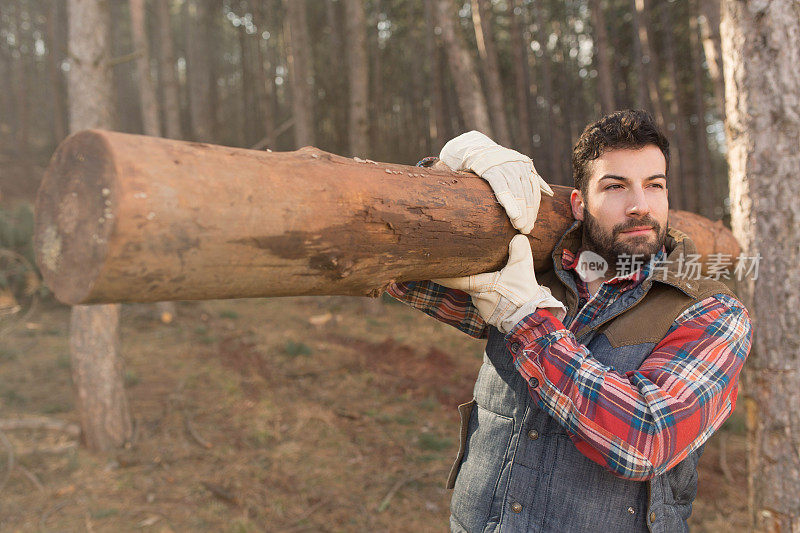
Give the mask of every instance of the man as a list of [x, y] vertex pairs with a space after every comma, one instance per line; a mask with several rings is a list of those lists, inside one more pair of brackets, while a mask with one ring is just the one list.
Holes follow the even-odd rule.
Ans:
[[[669, 143], [646, 112], [628, 110], [606, 116], [586, 128], [572, 151], [575, 189], [570, 198], [575, 221], [552, 252], [553, 269], [536, 279], [528, 238], [520, 234], [510, 241], [509, 263], [502, 271], [464, 278], [394, 284], [388, 291], [395, 297], [475, 337], [489, 338], [471, 403], [458, 407], [462, 417], [461, 447], [448, 484], [453, 489], [450, 524], [453, 531], [642, 531], [663, 532], [685, 531], [697, 487], [697, 463], [705, 440], [727, 420], [735, 405], [739, 372], [751, 346], [751, 327], [746, 309], [722, 283], [707, 278], [693, 279], [681, 275], [682, 262], [696, 250], [687, 236], [669, 226], [667, 192]], [[472, 169], [489, 182], [516, 228], [528, 233], [534, 226], [541, 192], [549, 193], [527, 157], [499, 146], [475, 131], [449, 141], [439, 158], [454, 169]], [[616, 275], [615, 265], [637, 256], [642, 266], [625, 275]], [[608, 271], [584, 268], [588, 258], [609, 263]]]

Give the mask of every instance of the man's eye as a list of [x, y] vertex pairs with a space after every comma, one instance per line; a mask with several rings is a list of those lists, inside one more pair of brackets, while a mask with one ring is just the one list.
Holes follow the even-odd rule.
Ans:
[[664, 185], [659, 183], [655, 183], [650, 185], [657, 188], [664, 189]]
[[619, 188], [620, 188], [621, 190], [622, 186], [617, 184], [613, 184], [604, 188], [604, 190], [609, 190]]

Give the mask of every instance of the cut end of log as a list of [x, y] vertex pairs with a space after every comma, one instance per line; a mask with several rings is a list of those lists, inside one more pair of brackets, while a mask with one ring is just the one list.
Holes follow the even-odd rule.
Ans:
[[113, 158], [102, 131], [88, 130], [73, 134], [61, 144], [53, 156], [46, 172], [36, 200], [35, 242], [36, 260], [45, 281], [60, 301], [72, 305], [84, 301], [99, 273], [115, 223], [114, 209], [116, 196]]

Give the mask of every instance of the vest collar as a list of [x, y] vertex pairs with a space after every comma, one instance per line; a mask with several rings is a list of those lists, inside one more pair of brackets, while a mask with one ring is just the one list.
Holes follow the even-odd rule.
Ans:
[[687, 262], [700, 262], [700, 256], [695, 245], [688, 235], [673, 227], [668, 226], [665, 244], [667, 251], [665, 274], [660, 274], [653, 276], [653, 280], [675, 287], [694, 299], [699, 295], [700, 285], [700, 279], [696, 279], [692, 276], [698, 277], [703, 275], [699, 272], [687, 277], [686, 266]]

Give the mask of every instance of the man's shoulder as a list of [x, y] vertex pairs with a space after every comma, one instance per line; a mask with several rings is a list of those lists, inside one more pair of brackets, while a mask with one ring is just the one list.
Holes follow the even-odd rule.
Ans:
[[710, 278], [700, 277], [692, 280], [686, 280], [685, 284], [679, 287], [674, 284], [654, 281], [644, 297], [634, 308], [610, 322], [606, 330], [607, 337], [615, 339], [616, 344], [637, 344], [643, 342], [659, 342], [677, 323], [685, 320], [687, 314], [701, 314], [707, 312], [711, 307], [721, 305], [740, 308], [745, 312], [743, 305], [729, 288], [723, 282]]

